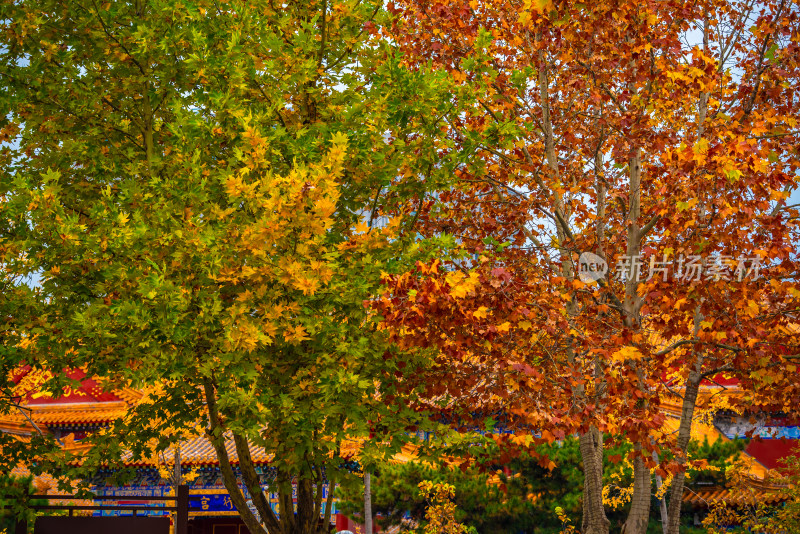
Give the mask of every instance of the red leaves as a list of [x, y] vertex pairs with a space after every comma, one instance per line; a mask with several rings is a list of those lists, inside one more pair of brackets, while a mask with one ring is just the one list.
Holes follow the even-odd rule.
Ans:
[[512, 278], [510, 273], [506, 269], [502, 267], [492, 268], [491, 272], [492, 276], [497, 278], [503, 282], [510, 282]]

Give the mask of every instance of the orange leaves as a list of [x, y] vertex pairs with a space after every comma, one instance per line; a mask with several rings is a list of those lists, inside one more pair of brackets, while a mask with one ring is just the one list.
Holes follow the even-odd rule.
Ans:
[[252, 319], [244, 317], [240, 317], [229, 331], [226, 337], [227, 343], [231, 349], [251, 352], [263, 344], [268, 345], [273, 341]]
[[294, 327], [290, 327], [284, 330], [284, 341], [294, 344], [298, 344], [302, 341], [310, 339], [305, 329], [302, 325], [295, 325]]
[[522, 8], [518, 19], [520, 24], [524, 26], [530, 23], [534, 14], [540, 14], [553, 8], [553, 4], [552, 0], [524, 0]]
[[487, 317], [488, 315], [488, 308], [485, 306], [480, 306], [478, 309], [473, 312], [473, 316], [477, 319], [483, 319]]
[[230, 176], [225, 182], [226, 193], [232, 198], [235, 199], [242, 197], [248, 198], [252, 196], [257, 186], [255, 183], [247, 184], [243, 181], [243, 177], [249, 173], [249, 169], [243, 169], [238, 176]]
[[573, 289], [580, 290], [584, 288], [587, 284], [582, 281], [578, 279], [574, 279], [571, 284], [573, 288]]
[[451, 289], [449, 293], [453, 298], [462, 299], [472, 292], [473, 292], [479, 281], [479, 276], [477, 272], [472, 272], [467, 276], [461, 271], [453, 271], [446, 275], [445, 280]]
[[613, 353], [612, 352], [611, 360], [615, 362], [619, 362], [636, 361], [641, 360], [644, 356], [637, 347], [630, 346], [626, 346]]
[[302, 291], [304, 295], [313, 295], [316, 291], [319, 286], [319, 283], [317, 279], [308, 277], [300, 277], [292, 279], [291, 286]]
[[[695, 144], [693, 148], [694, 155], [693, 159], [699, 164], [701, 165], [705, 162], [706, 158], [709, 148], [709, 141], [705, 138], [700, 138]], [[692, 199], [696, 202], [698, 202], [696, 198]]]

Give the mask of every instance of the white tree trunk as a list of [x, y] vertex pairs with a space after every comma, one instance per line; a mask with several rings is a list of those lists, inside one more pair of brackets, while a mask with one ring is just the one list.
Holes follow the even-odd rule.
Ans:
[[365, 470], [364, 477], [364, 493], [365, 519], [364, 524], [365, 530], [365, 534], [373, 534], [372, 519], [371, 485], [371, 480], [370, 473]]

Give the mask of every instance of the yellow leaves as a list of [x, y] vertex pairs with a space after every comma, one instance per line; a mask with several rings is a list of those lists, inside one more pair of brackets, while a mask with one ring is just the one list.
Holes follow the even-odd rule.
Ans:
[[315, 203], [315, 207], [316, 215], [321, 218], [325, 218], [329, 217], [334, 214], [336, 208], [336, 204], [331, 199], [327, 198], [322, 198]]
[[33, 341], [32, 338], [28, 337], [22, 337], [16, 346], [21, 349], [25, 350], [32, 345]]
[[503, 333], [507, 333], [510, 329], [511, 324], [507, 321], [497, 326], [497, 331]]
[[254, 322], [251, 318], [240, 316], [235, 320], [226, 337], [226, 344], [228, 349], [251, 352], [261, 346], [271, 344], [273, 340], [270, 333], [274, 334], [274, 325], [266, 321], [258, 323]]
[[464, 298], [475, 289], [479, 281], [479, 275], [474, 272], [470, 273], [468, 277], [461, 271], [454, 271], [446, 275], [445, 280], [451, 288], [450, 295], [454, 298]]
[[313, 295], [317, 290], [319, 286], [319, 282], [317, 279], [308, 277], [299, 277], [292, 280], [292, 286], [297, 289], [302, 291], [304, 295]]
[[531, 444], [533, 440], [533, 436], [529, 434], [512, 434], [511, 439], [512, 443], [523, 446], [527, 447]]
[[488, 313], [488, 308], [485, 306], [481, 306], [477, 310], [473, 312], [473, 316], [478, 319], [483, 319], [487, 317]]
[[743, 313], [747, 316], [751, 317], [755, 317], [759, 312], [759, 306], [755, 301], [751, 300], [747, 300], [746, 304], [743, 309]]
[[681, 211], [685, 211], [690, 209], [694, 207], [698, 203], [698, 199], [695, 197], [686, 202], [680, 202], [682, 201], [677, 202], [677, 206], [680, 212]]
[[528, 9], [532, 9], [538, 13], [543, 13], [549, 9], [553, 9], [553, 2], [550, 0], [526, 0], [525, 5]]
[[532, 328], [532, 324], [531, 322], [527, 320], [523, 320], [518, 323], [519, 329], [520, 327], [523, 331], [527, 331]]
[[427, 523], [424, 529], [424, 534], [462, 534], [466, 532], [466, 528], [455, 520], [456, 505], [451, 501], [455, 495], [455, 487], [451, 485], [442, 483], [436, 483], [429, 481], [423, 481], [419, 483], [420, 496], [426, 499], [428, 506], [425, 515]]
[[317, 388], [313, 388], [314, 382], [310, 379], [302, 379], [298, 384], [298, 386], [301, 390], [310, 392], [314, 392]]
[[225, 184], [226, 192], [231, 198], [235, 199], [243, 195], [250, 190], [251, 190], [248, 186], [244, 184], [240, 176], [231, 176], [226, 180]]
[[644, 356], [636, 347], [630, 346], [626, 346], [613, 353], [611, 359], [615, 362], [624, 362], [630, 360], [636, 361], [641, 360]]
[[551, 0], [525, 0], [518, 20], [520, 24], [525, 25], [529, 23], [532, 19], [532, 15], [535, 13], [542, 13], [553, 8], [553, 4]]
[[343, 164], [347, 149], [348, 139], [346, 134], [342, 132], [337, 132], [332, 135], [331, 140], [332, 145], [327, 154], [325, 159], [324, 166], [330, 169], [333, 173], [337, 173]]
[[302, 341], [310, 339], [305, 329], [302, 325], [297, 325], [292, 328], [288, 328], [284, 330], [284, 340], [289, 343], [296, 344], [300, 343]]
[[346, 149], [348, 142], [348, 136], [343, 132], [335, 132], [331, 137], [331, 141], [332, 145], [341, 149]]
[[562, 523], [561, 529], [562, 534], [574, 534], [578, 532], [576, 528], [572, 525], [564, 510], [560, 507], [556, 507], [554, 510], [558, 519]]
[[129, 220], [129, 216], [123, 212], [120, 212], [117, 216], [116, 220], [118, 224], [123, 225], [125, 225]]

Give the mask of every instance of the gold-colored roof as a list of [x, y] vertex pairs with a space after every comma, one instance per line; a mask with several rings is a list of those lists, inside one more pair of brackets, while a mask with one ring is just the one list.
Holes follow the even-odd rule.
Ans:
[[[91, 403], [86, 402], [65, 404], [31, 404], [22, 408], [27, 412], [28, 416], [38, 424], [48, 425], [57, 424], [63, 425], [74, 424], [94, 424], [110, 422], [125, 415], [129, 407], [124, 401], [111, 401], [107, 402]], [[0, 418], [0, 428], [5, 428], [12, 425], [28, 421], [25, 415], [18, 410]]]
[[711, 506], [717, 504], [738, 505], [759, 503], [770, 504], [775, 504], [784, 501], [789, 497], [779, 489], [764, 488], [756, 487], [749, 487], [744, 489], [710, 488], [711, 489], [694, 491], [687, 489], [684, 493], [683, 498], [683, 502], [703, 506]]

